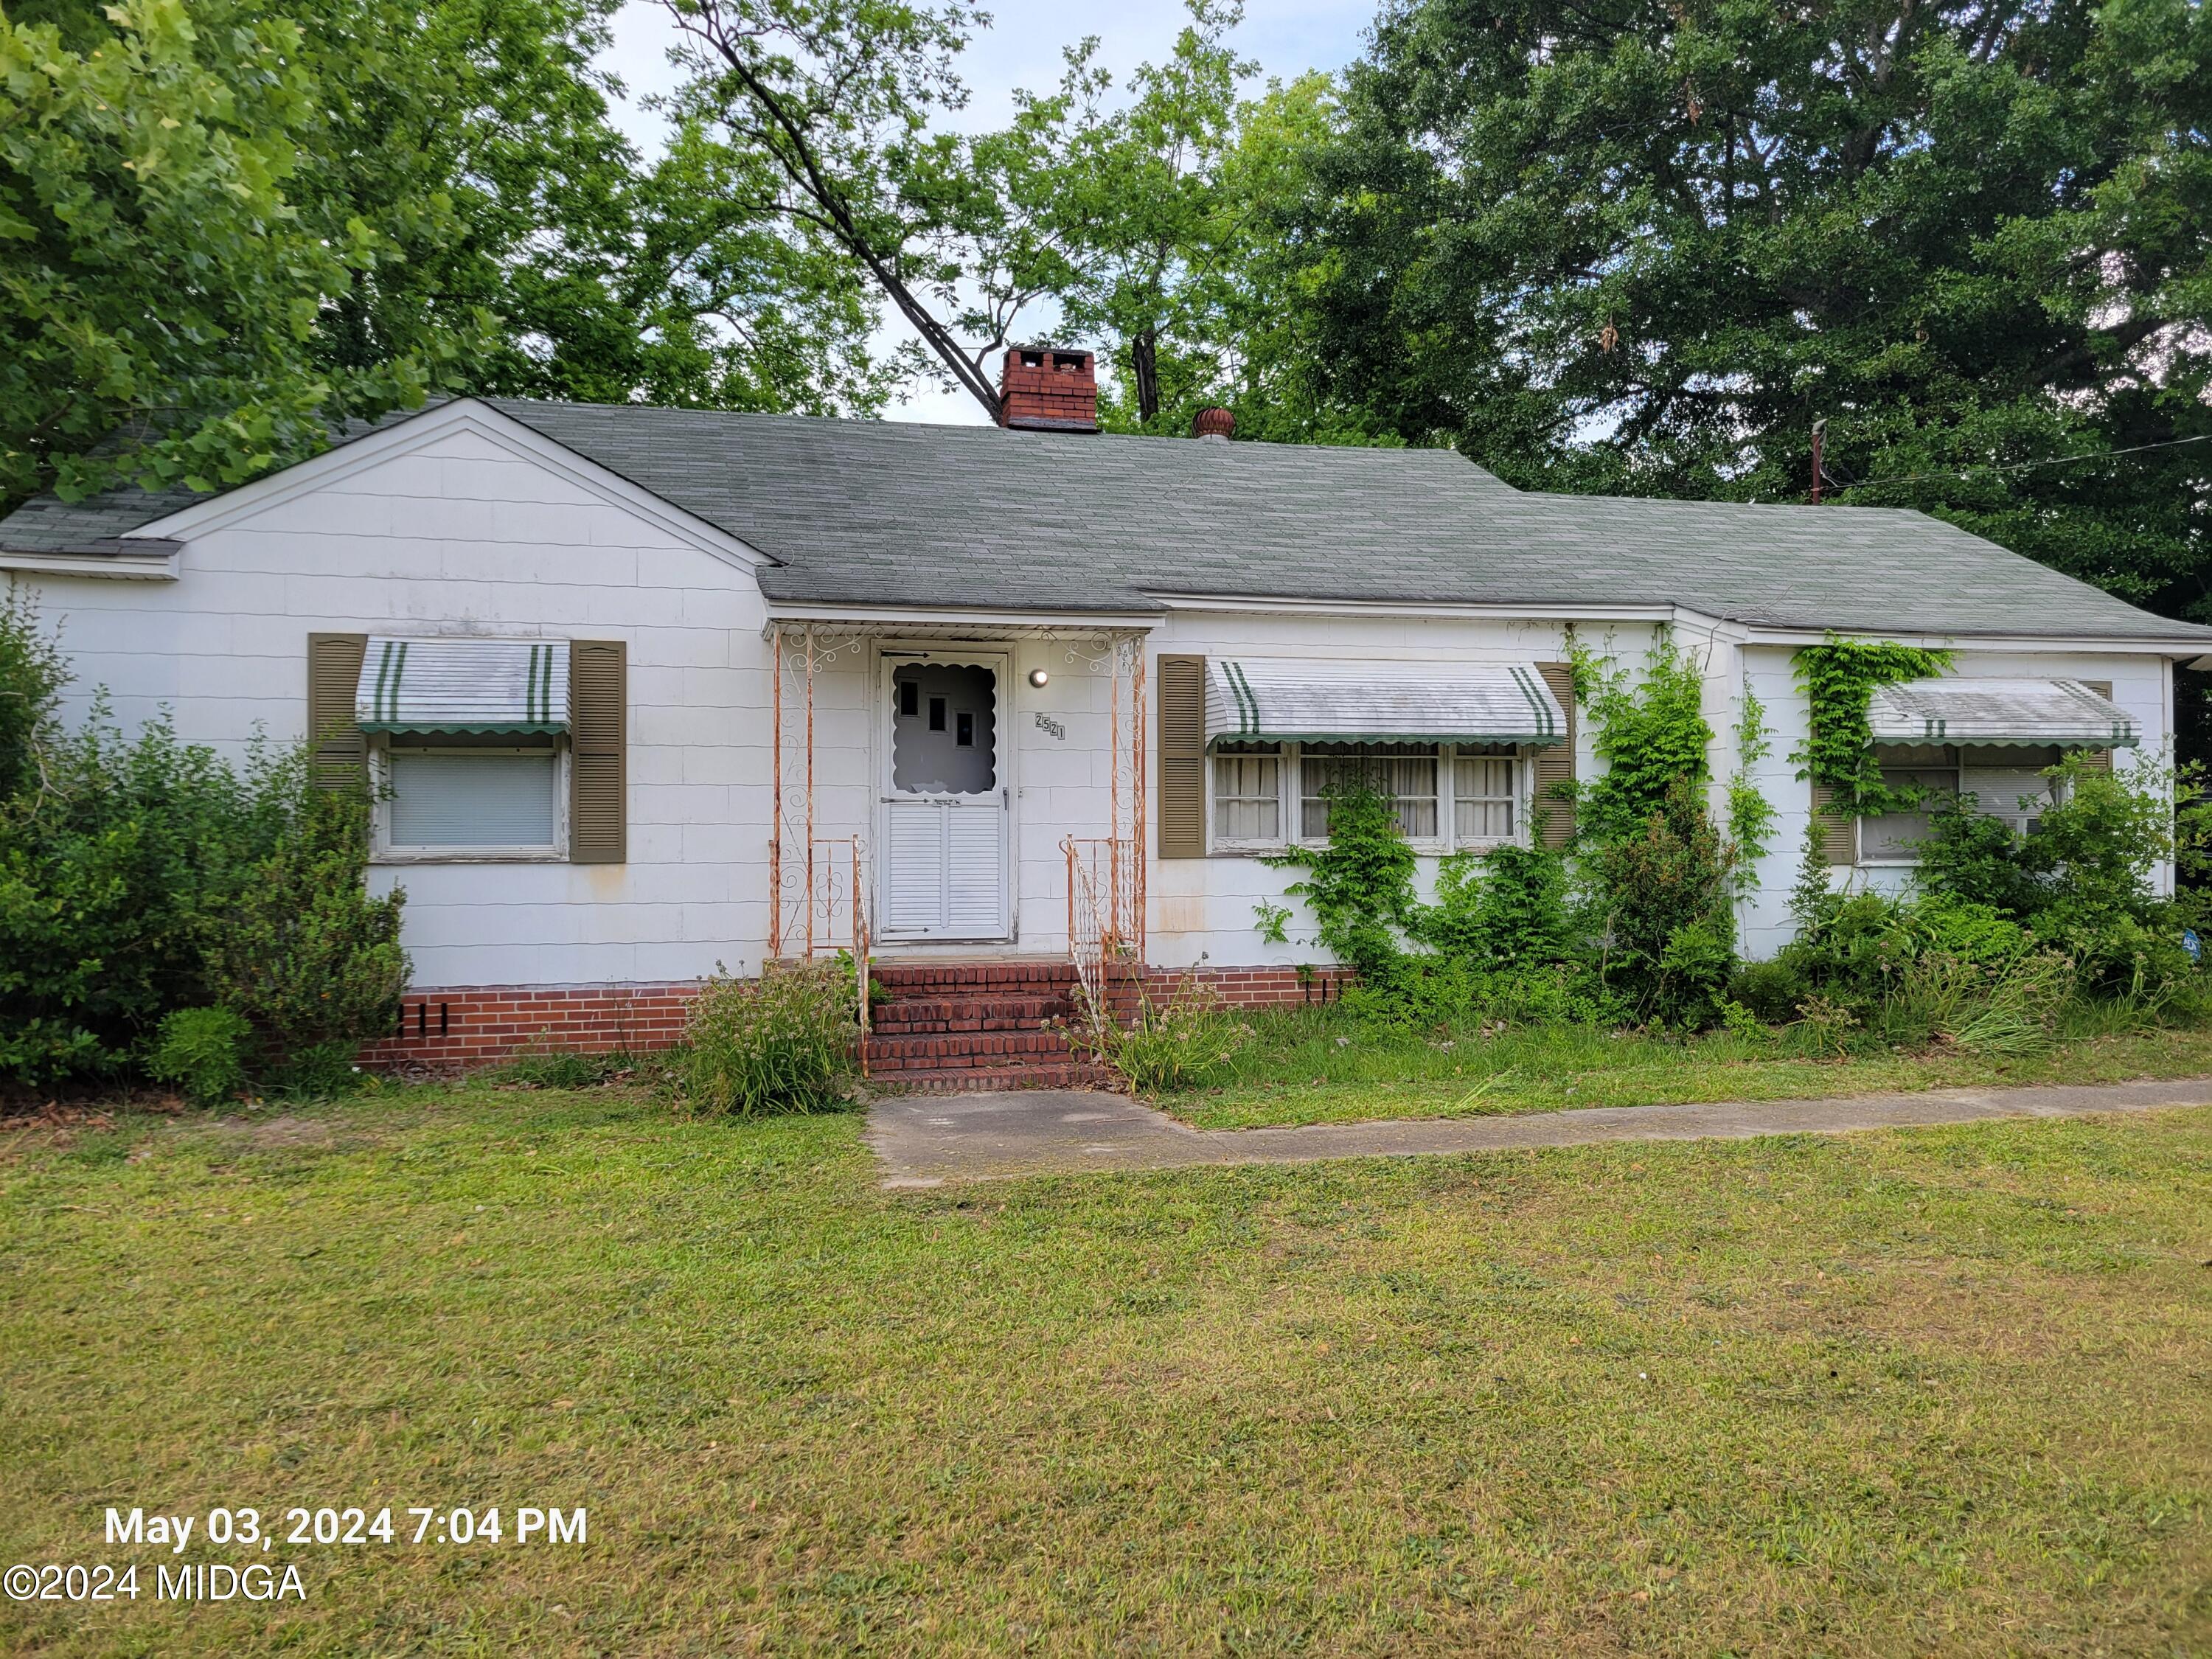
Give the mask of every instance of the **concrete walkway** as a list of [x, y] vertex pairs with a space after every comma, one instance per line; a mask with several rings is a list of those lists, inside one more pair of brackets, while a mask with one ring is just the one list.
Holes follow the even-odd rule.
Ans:
[[1030, 1175], [1254, 1164], [1287, 1164], [1349, 1158], [1484, 1152], [1626, 1141], [1741, 1138], [1962, 1123], [2005, 1118], [2059, 1117], [2212, 1104], [2212, 1079], [2096, 1085], [1945, 1091], [1814, 1099], [1582, 1109], [1506, 1116], [1384, 1121], [1240, 1130], [1198, 1131], [1125, 1097], [1097, 1091], [1048, 1090], [878, 1099], [870, 1108], [867, 1138], [884, 1167], [885, 1188], [907, 1189]]

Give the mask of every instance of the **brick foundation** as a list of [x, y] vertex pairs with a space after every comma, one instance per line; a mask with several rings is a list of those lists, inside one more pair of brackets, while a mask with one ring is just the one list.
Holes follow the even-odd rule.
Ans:
[[[447, 1068], [486, 1065], [529, 1051], [648, 1052], [670, 1047], [681, 1038], [689, 1003], [700, 988], [697, 981], [546, 987], [500, 986], [411, 989], [404, 1000], [401, 1030], [362, 1048], [362, 1064], [386, 1070], [415, 1065]], [[1315, 969], [1303, 979], [1292, 967], [1200, 969], [1197, 983], [1228, 1006], [1334, 1001], [1350, 975], [1335, 969]], [[926, 995], [929, 988], [975, 983], [980, 975], [1002, 994], [1043, 988], [1068, 979], [1066, 966], [1022, 962], [958, 965], [878, 958], [877, 975], [906, 995]], [[1142, 978], [1155, 1003], [1163, 1001], [1191, 975], [1153, 967]], [[1127, 1018], [1138, 1006], [1137, 981], [1124, 972], [1109, 994], [1116, 1012]]]
[[[1163, 1005], [1184, 986], [1194, 981], [1201, 994], [1231, 1008], [1301, 1004], [1316, 1005], [1336, 1001], [1354, 976], [1346, 969], [1315, 968], [1302, 976], [1296, 967], [1259, 967], [1172, 970], [1152, 966], [1142, 975], [1143, 989], [1156, 1007]], [[1109, 982], [1109, 1001], [1118, 1018], [1133, 1020], [1139, 1009], [1139, 993], [1136, 977], [1125, 971]]]
[[697, 981], [669, 982], [550, 987], [459, 987], [411, 990], [403, 1001], [400, 1030], [363, 1048], [362, 1064], [386, 1069], [406, 1066], [467, 1066], [502, 1060], [527, 1050], [641, 1053], [670, 1047], [680, 1038], [689, 1003], [700, 988]]

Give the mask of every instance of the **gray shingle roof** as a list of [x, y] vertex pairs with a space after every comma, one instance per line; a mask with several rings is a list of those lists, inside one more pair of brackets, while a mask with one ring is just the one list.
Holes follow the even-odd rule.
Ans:
[[0, 523], [0, 548], [11, 552], [110, 557], [132, 550], [118, 541], [123, 533], [187, 507], [205, 497], [182, 487], [158, 493], [131, 489], [113, 490], [73, 503], [49, 495], [30, 500]]
[[775, 600], [1078, 611], [1148, 609], [1164, 593], [1451, 603], [1675, 604], [1745, 623], [1849, 631], [2126, 635], [2212, 644], [2212, 631], [2160, 618], [1931, 517], [1896, 509], [1765, 506], [1540, 495], [1516, 491], [1452, 452], [1288, 447], [545, 404], [500, 403], [505, 411], [781, 560], [760, 580]]
[[[769, 555], [760, 585], [773, 600], [1081, 612], [1156, 610], [1163, 594], [1595, 607], [1674, 604], [1746, 623], [1851, 632], [2119, 637], [2212, 649], [2212, 629], [2161, 618], [1927, 515], [1896, 509], [1730, 504], [1523, 494], [1451, 452], [1332, 448], [1043, 433], [622, 406], [490, 400], [503, 412]], [[179, 503], [120, 492], [67, 509], [34, 502], [0, 525], [0, 547], [27, 547], [18, 526], [93, 540], [150, 521]]]

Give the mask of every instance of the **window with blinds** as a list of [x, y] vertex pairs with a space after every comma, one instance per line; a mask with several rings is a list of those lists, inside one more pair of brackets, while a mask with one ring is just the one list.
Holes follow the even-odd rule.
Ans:
[[388, 797], [383, 804], [386, 851], [398, 854], [454, 853], [556, 855], [559, 849], [562, 793], [558, 751], [550, 743], [530, 746], [436, 746], [395, 744], [386, 754], [386, 780]]
[[2042, 811], [2057, 798], [2051, 781], [2041, 775], [2042, 769], [2057, 764], [2063, 752], [2056, 747], [1884, 744], [1876, 749], [1882, 781], [1888, 788], [1918, 790], [1924, 799], [1918, 810], [1868, 817], [1861, 820], [1859, 856], [1863, 862], [1917, 863], [1921, 846], [1933, 830], [1933, 814], [1954, 797], [1966, 798], [1975, 813], [2004, 819], [2021, 834], [2035, 833]]

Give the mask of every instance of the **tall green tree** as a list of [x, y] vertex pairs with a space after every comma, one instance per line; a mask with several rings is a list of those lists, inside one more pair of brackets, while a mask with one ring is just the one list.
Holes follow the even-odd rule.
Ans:
[[[972, 29], [988, 20], [969, 0], [662, 0], [678, 31], [677, 57], [690, 76], [666, 107], [749, 185], [740, 199], [746, 216], [769, 218], [834, 249], [913, 329], [922, 348], [904, 367], [931, 367], [996, 419], [999, 398], [987, 359], [1007, 342], [1015, 314], [1040, 289], [1024, 258], [1027, 217], [1018, 200], [1001, 199], [964, 165], [965, 149], [957, 136], [932, 130], [933, 118], [966, 102], [955, 63]], [[1002, 156], [1001, 168], [1033, 166], [1036, 133], [1016, 135], [1030, 154]]]
[[1047, 159], [1023, 178], [1055, 261], [1049, 287], [1070, 337], [1097, 341], [1115, 369], [1102, 397], [1102, 421], [1117, 430], [1185, 431], [1195, 409], [1212, 403], [1230, 405], [1247, 434], [1286, 439], [1366, 441], [1370, 434], [1323, 417], [1313, 396], [1299, 292], [1308, 279], [1306, 256], [1288, 236], [1285, 207], [1305, 197], [1309, 169], [1333, 131], [1338, 108], [1331, 77], [1314, 72], [1243, 97], [1239, 86], [1257, 66], [1238, 57], [1229, 39], [1243, 17], [1234, 0], [1188, 0], [1189, 20], [1164, 62], [1143, 64], [1120, 88], [1099, 65], [1095, 36], [1069, 49], [1064, 81], [1052, 96], [1018, 95], [1020, 118], [1040, 135], [1030, 151]]
[[1110, 77], [1095, 68], [1096, 36], [1072, 50], [1060, 97], [1073, 111], [1073, 130], [1050, 208], [1069, 251], [1073, 278], [1061, 301], [1069, 325], [1101, 332], [1117, 342], [1125, 398], [1139, 425], [1156, 422], [1163, 406], [1159, 359], [1164, 342], [1170, 352], [1199, 345], [1239, 236], [1249, 204], [1232, 193], [1228, 171], [1237, 143], [1237, 80], [1258, 67], [1237, 57], [1227, 38], [1243, 15], [1239, 0], [1189, 0], [1190, 17], [1166, 63], [1143, 64], [1131, 78], [1126, 105], [1108, 108]]
[[1349, 73], [1346, 133], [1321, 165], [1310, 210], [1315, 362], [1327, 396], [1415, 441], [1448, 441], [1522, 485], [1680, 495], [1802, 500], [1809, 491], [1812, 427], [1826, 420], [1828, 499], [1920, 507], [2171, 615], [2212, 617], [2212, 563], [2202, 520], [2212, 477], [2212, 15], [2191, 0], [1859, 0], [1778, 7], [1767, 0], [1398, 0], [1379, 20], [1370, 53]]
[[706, 146], [689, 127], [649, 169], [609, 122], [611, 81], [594, 68], [611, 0], [295, 0], [275, 9], [236, 0], [29, 1], [0, 15], [0, 510], [44, 488], [75, 495], [121, 479], [214, 489], [318, 447], [335, 427], [445, 390], [823, 411], [879, 408], [890, 381], [866, 350], [875, 315], [868, 289], [823, 239], [750, 208], [767, 156]]
[[102, 16], [71, 7], [20, 19], [0, 11], [0, 507], [52, 485], [78, 493], [109, 481], [122, 465], [151, 483], [230, 483], [319, 436], [331, 416], [420, 397], [428, 365], [409, 354], [331, 373], [315, 358], [326, 302], [374, 265], [383, 250], [366, 225], [304, 218], [290, 199], [305, 137], [317, 127], [317, 86], [296, 22], [216, 8], [194, 13], [179, 0], [124, 0]]
[[617, 82], [595, 66], [616, 0], [293, 0], [304, 16], [324, 118], [296, 190], [303, 215], [326, 223], [360, 219], [387, 252], [333, 298], [321, 332], [328, 359], [347, 368], [406, 356], [447, 356], [446, 386], [474, 392], [822, 412], [878, 405], [886, 388], [862, 350], [874, 319], [860, 283], [819, 242], [747, 207], [768, 161], [760, 153], [709, 149], [695, 129], [680, 126], [665, 158], [648, 168], [608, 118]]

